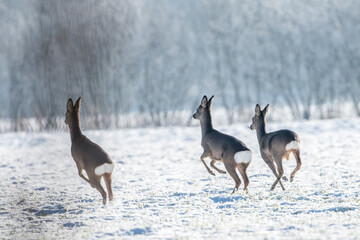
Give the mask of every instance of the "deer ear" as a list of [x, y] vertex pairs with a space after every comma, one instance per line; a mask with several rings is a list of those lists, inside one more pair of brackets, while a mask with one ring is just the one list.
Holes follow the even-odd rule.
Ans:
[[79, 97], [75, 104], [75, 109], [78, 113], [79, 112], [81, 104], [81, 97]]
[[263, 113], [266, 115], [268, 111], [269, 108], [269, 104], [267, 104], [267, 106], [263, 109]]
[[256, 116], [260, 116], [261, 112], [261, 109], [259, 104], [257, 104], [255, 108], [255, 112]]
[[208, 104], [209, 110], [211, 108], [213, 101], [214, 95], [209, 99]]
[[73, 111], [73, 102], [71, 98], [69, 98], [67, 102], [67, 111], [70, 111], [68, 112]]
[[201, 102], [201, 106], [204, 108], [207, 107], [208, 100], [207, 99], [206, 95], [204, 95]]

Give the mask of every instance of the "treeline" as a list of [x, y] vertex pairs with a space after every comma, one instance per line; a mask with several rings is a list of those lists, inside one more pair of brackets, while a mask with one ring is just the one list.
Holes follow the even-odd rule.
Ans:
[[81, 1], [34, 0], [30, 1], [7, 1], [0, 3], [0, 26], [3, 33], [0, 37], [2, 49], [0, 59], [1, 103], [0, 116], [11, 123], [7, 130], [54, 129], [62, 128], [67, 98], [83, 96], [82, 117], [87, 128], [98, 128], [152, 126], [172, 124], [188, 124], [190, 115], [204, 94], [216, 94], [217, 105], [225, 110], [227, 123], [248, 120], [256, 103], [268, 103], [286, 109], [293, 119], [329, 118], [343, 116], [345, 103], [350, 103], [354, 115], [360, 115], [360, 2], [356, 0], [338, 1], [307, 0], [301, 1], [220, 0], [134, 1], [97, 0]]

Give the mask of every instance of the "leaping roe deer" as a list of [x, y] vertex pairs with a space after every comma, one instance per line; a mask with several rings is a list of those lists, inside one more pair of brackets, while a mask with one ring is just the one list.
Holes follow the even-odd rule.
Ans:
[[259, 142], [261, 155], [265, 162], [270, 168], [276, 177], [277, 178], [273, 184], [271, 190], [275, 189], [278, 182], [283, 190], [285, 189], [281, 181], [281, 178], [286, 181], [288, 180], [285, 176], [283, 177], [284, 172], [282, 163], [282, 159], [285, 158], [289, 160], [290, 153], [294, 153], [293, 154], [297, 162], [297, 166], [296, 167], [291, 174], [290, 179], [291, 183], [293, 180], [296, 172], [300, 169], [301, 165], [300, 150], [300, 140], [298, 136], [295, 132], [288, 130], [281, 130], [269, 133], [266, 132], [266, 116], [269, 108], [269, 104], [261, 111], [260, 107], [257, 103], [255, 110], [255, 115], [252, 119], [252, 123], [250, 127], [251, 131], [256, 129], [258, 141]]
[[241, 183], [241, 182], [236, 171], [237, 168], [242, 177], [244, 182], [244, 190], [246, 190], [249, 184], [249, 180], [246, 171], [252, 159], [252, 153], [246, 145], [236, 138], [220, 132], [214, 129], [212, 125], [211, 112], [211, 108], [214, 95], [208, 100], [206, 96], [204, 96], [199, 107], [193, 115], [193, 118], [200, 120], [200, 122], [202, 133], [202, 139], [201, 144], [204, 150], [203, 154], [201, 156], [201, 160], [209, 173], [215, 175], [206, 164], [204, 160], [208, 156], [211, 160], [210, 166], [220, 173], [225, 174], [226, 172], [219, 169], [215, 166], [215, 162], [223, 162], [227, 171], [235, 182], [235, 187], [232, 194], [237, 191]]
[[[65, 123], [69, 126], [72, 144], [71, 147], [71, 154], [77, 166], [79, 176], [89, 183], [92, 187], [97, 189], [101, 193], [103, 200], [103, 204], [106, 204], [106, 199], [107, 195], [100, 182], [101, 178], [104, 177], [104, 178], [108, 193], [109, 199], [111, 202], [113, 198], [112, 187], [112, 173], [114, 169], [114, 164], [107, 153], [98, 145], [93, 142], [83, 135], [80, 128], [80, 123], [79, 114], [81, 102], [81, 96], [76, 102], [74, 106], [72, 99], [69, 99], [67, 103], [67, 109]], [[82, 170], [85, 170], [88, 177], [88, 179], [83, 175]]]

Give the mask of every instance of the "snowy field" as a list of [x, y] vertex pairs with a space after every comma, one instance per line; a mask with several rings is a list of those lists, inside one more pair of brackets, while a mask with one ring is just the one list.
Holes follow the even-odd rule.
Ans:
[[[255, 132], [249, 130], [245, 124], [215, 127], [240, 139], [253, 150], [253, 160], [248, 169], [250, 183], [247, 194], [242, 190], [230, 196], [234, 183], [229, 175], [210, 176], [199, 159], [203, 149], [200, 145], [201, 135], [200, 126], [183, 128], [133, 129], [109, 131], [84, 131], [85, 135], [102, 146], [117, 165], [113, 175], [114, 203], [103, 206], [100, 194], [77, 175], [77, 169], [70, 153], [70, 136], [68, 132], [37, 133], [8, 133], [0, 135], [0, 239], [155, 239], [360, 239], [360, 119], [333, 120], [286, 123], [268, 123], [268, 131], [288, 128], [297, 132], [301, 139], [303, 165], [292, 183], [284, 182], [286, 191], [282, 191], [279, 185], [273, 192], [269, 190], [275, 178], [260, 156]], [[283, 161], [287, 178], [295, 166], [295, 161], [292, 156], [289, 161]], [[224, 169], [223, 165], [219, 163], [219, 168]]]

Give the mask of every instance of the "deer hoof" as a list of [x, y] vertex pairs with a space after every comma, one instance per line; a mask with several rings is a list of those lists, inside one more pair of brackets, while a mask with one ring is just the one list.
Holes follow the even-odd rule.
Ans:
[[226, 174], [226, 171], [221, 171], [222, 174]]
[[294, 178], [295, 177], [291, 177], [290, 180], [290, 182], [293, 182]]
[[210, 171], [209, 172], [210, 174], [214, 176], [215, 176], [214, 172]]
[[233, 193], [232, 191], [231, 195], [235, 193], [235, 192], [239, 190], [236, 188], [234, 188]]
[[285, 176], [283, 176], [282, 179], [284, 181], [288, 181], [287, 177]]

